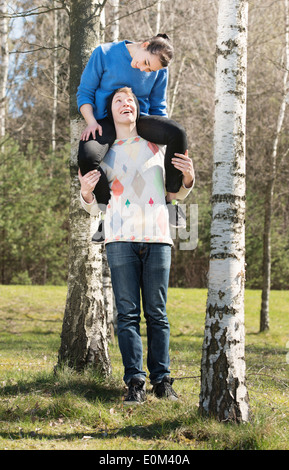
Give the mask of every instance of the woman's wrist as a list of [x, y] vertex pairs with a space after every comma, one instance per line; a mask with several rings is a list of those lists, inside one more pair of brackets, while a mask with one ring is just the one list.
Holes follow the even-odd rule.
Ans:
[[184, 176], [183, 179], [183, 183], [184, 187], [188, 189], [192, 187], [194, 182], [194, 177], [191, 176], [187, 177]]
[[88, 126], [95, 125], [97, 125], [98, 124], [94, 116], [93, 109], [91, 104], [85, 104], [80, 107], [80, 111]]
[[83, 199], [86, 203], [91, 204], [94, 200], [94, 196], [92, 192], [88, 193], [86, 192], [82, 192], [81, 190], [81, 194]]
[[86, 119], [86, 122], [88, 126], [97, 126], [98, 124], [97, 120], [93, 117]]

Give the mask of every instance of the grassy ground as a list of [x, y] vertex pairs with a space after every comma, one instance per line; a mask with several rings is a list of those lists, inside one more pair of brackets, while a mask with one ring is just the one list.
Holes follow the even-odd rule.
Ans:
[[57, 361], [66, 291], [65, 287], [0, 286], [0, 383], [1, 389], [0, 420], [0, 449], [16, 450], [82, 450], [87, 449], [116, 450], [168, 450], [281, 449], [289, 449], [288, 387], [289, 383], [289, 292], [271, 292], [271, 331], [259, 334], [260, 291], [246, 291], [246, 344], [247, 382], [252, 413], [252, 420], [249, 424], [237, 425], [219, 423], [209, 419], [201, 419], [198, 414], [198, 403], [201, 350], [203, 335], [206, 290], [169, 289], [168, 312], [171, 325], [171, 362], [172, 376], [176, 378], [174, 386], [180, 397], [179, 402], [173, 403], [157, 399], [149, 392], [146, 404], [132, 408], [123, 407], [122, 400], [124, 389], [122, 379], [123, 370], [117, 344], [111, 344], [111, 354], [113, 373], [109, 379], [103, 380], [93, 371], [77, 374], [70, 370], [63, 370], [54, 376], [53, 369]]

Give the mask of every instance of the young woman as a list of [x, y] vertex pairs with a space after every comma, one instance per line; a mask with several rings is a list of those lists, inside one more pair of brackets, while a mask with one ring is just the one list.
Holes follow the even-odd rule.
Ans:
[[[139, 118], [137, 124], [138, 134], [145, 139], [156, 144], [166, 145], [165, 161], [167, 202], [171, 204], [182, 183], [182, 172], [173, 165], [171, 161], [175, 153], [185, 154], [187, 147], [187, 140], [185, 131], [180, 125], [167, 117], [166, 104], [166, 97], [168, 78], [168, 66], [173, 56], [173, 48], [167, 34], [160, 34], [150, 39], [137, 43], [125, 40], [120, 42], [103, 44], [94, 50], [82, 75], [77, 94], [77, 101], [79, 109], [85, 120], [87, 125], [81, 136], [79, 147], [78, 163], [82, 176], [94, 169], [98, 169], [101, 162], [116, 138], [115, 130], [112, 118], [107, 116], [107, 100], [113, 91], [124, 86], [131, 87], [139, 102]], [[106, 177], [100, 169], [102, 174], [99, 182], [95, 189], [95, 195], [98, 202], [106, 206], [110, 198], [110, 192]], [[175, 220], [174, 226], [185, 226], [185, 221]]]

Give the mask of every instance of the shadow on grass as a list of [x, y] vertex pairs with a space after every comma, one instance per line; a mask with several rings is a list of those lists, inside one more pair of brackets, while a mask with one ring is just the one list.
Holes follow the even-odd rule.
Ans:
[[[161, 438], [166, 439], [170, 433], [172, 433], [178, 429], [182, 424], [177, 420], [172, 421], [166, 421], [145, 426], [135, 425], [130, 425], [119, 428], [108, 429], [101, 428], [94, 432], [89, 431], [89, 439], [115, 440], [118, 437], [124, 437], [136, 439], [140, 438], [144, 440], [161, 439]], [[24, 432], [23, 430], [19, 430], [19, 432], [0, 432], [0, 437], [4, 439], [14, 439], [12, 440], [27, 439], [43, 440], [72, 441], [78, 439], [83, 439], [84, 433], [82, 432], [73, 432], [69, 433], [65, 432], [53, 433], [44, 433], [32, 431], [30, 432]]]
[[63, 432], [43, 433], [39, 431], [24, 432], [21, 428], [18, 432], [0, 432], [0, 437], [3, 439], [17, 441], [26, 440], [33, 441], [51, 441], [55, 443], [60, 442], [67, 443], [71, 442], [89, 440], [93, 445], [95, 440], [95, 450], [98, 450], [98, 441], [103, 441], [101, 447], [104, 452], [107, 445], [107, 451], [116, 449], [123, 450], [114, 445], [114, 440], [117, 445], [117, 438], [126, 438], [132, 440], [152, 441], [165, 440], [168, 442], [178, 441], [182, 442], [182, 438], [186, 439], [185, 449], [202, 449], [204, 444], [207, 450], [260, 450], [263, 448], [257, 436], [249, 432], [233, 435], [230, 440], [225, 438], [219, 442], [215, 439], [216, 435], [211, 436], [208, 430], [204, 429], [197, 415], [192, 417], [190, 428], [183, 429], [182, 424], [179, 420], [168, 421], [167, 420], [145, 426], [135, 425], [130, 425], [122, 427], [107, 429], [102, 428], [92, 432], [90, 430], [88, 435], [81, 432]]
[[103, 402], [109, 402], [114, 399], [120, 397], [123, 391], [120, 385], [116, 383], [111, 379], [106, 380], [99, 376], [96, 371], [86, 371], [82, 374], [68, 369], [63, 372], [55, 373], [38, 373], [30, 379], [17, 378], [17, 383], [13, 383], [9, 384], [9, 380], [1, 389], [0, 396], [5, 397], [13, 397], [21, 395], [26, 396], [30, 394], [42, 394], [45, 396], [60, 397], [68, 393], [72, 395], [84, 398], [88, 401], [93, 402], [97, 399]]

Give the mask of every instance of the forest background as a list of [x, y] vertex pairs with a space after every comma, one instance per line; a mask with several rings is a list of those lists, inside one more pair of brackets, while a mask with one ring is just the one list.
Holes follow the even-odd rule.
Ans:
[[[22, 0], [8, 2], [10, 15], [8, 34], [9, 71], [6, 89], [5, 112], [5, 132], [1, 131], [0, 187], [0, 284], [66, 284], [68, 267], [69, 207], [70, 190], [69, 161], [70, 154], [69, 89], [69, 1]], [[178, 239], [175, 243], [170, 283], [174, 287], [206, 287], [210, 250], [211, 197], [214, 110], [216, 25], [218, 6], [217, 0], [139, 0], [121, 1], [117, 13], [114, 7], [114, 2], [107, 0], [103, 14], [103, 43], [113, 40], [118, 25], [118, 39], [143, 40], [159, 32], [166, 32], [172, 39], [175, 50], [175, 58], [169, 69], [168, 110], [171, 118], [183, 124], [187, 131], [189, 144], [189, 155], [193, 158], [196, 174], [195, 188], [186, 203], [198, 204], [198, 246], [192, 251], [178, 250]], [[272, 289], [289, 289], [289, 204], [288, 175], [289, 123], [287, 112], [279, 134], [276, 174], [272, 175], [271, 164], [280, 107], [284, 96], [285, 48], [285, 26], [284, 2], [279, 0], [249, 0], [247, 130], [246, 287], [260, 289], [262, 282], [263, 241], [266, 191], [271, 179], [275, 178], [272, 220], [271, 247], [272, 260], [271, 285]], [[0, 66], [3, 71], [4, 64], [2, 52]], [[1, 51], [4, 46], [1, 31]]]

